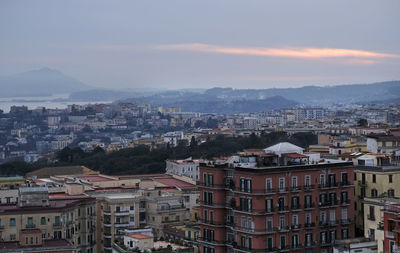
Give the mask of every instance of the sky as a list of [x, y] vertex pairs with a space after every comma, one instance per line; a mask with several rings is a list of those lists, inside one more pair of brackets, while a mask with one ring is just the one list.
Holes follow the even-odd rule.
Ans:
[[0, 5], [0, 75], [7, 75], [47, 67], [57, 69], [86, 83], [97, 87], [117, 89], [156, 88], [166, 89], [223, 87], [244, 88], [267, 88], [298, 87], [308, 85], [330, 85], [400, 80], [400, 0], [375, 1], [367, 0], [304, 0], [300, 1], [212, 0], [194, 1], [190, 0], [146, 1], [126, 0], [113, 1], [93, 0], [39, 0], [31, 1], [1, 0]]

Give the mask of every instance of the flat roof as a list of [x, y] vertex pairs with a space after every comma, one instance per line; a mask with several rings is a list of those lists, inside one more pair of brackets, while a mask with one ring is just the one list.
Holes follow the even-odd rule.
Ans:
[[127, 236], [135, 239], [152, 239], [153, 237], [151, 236], [139, 233], [134, 233], [136, 234], [130, 234]]
[[35, 212], [50, 212], [56, 210], [63, 210], [70, 207], [81, 204], [91, 202], [95, 202], [96, 200], [95, 198], [87, 197], [85, 198], [63, 199], [50, 199], [49, 201], [49, 205], [44, 207], [42, 206], [32, 206], [20, 207], [17, 203], [9, 204], [0, 204], [0, 214], [11, 213], [16, 213], [20, 212], [24, 213]]
[[196, 188], [196, 185], [171, 177], [163, 177], [161, 178], [154, 178], [154, 180], [163, 184], [170, 186], [177, 187], [183, 189], [187, 189]]
[[23, 251], [27, 252], [31, 251], [38, 252], [41, 250], [54, 248], [58, 250], [63, 248], [68, 249], [74, 249], [74, 248], [73, 244], [69, 241], [64, 239], [51, 239], [49, 240], [43, 240], [43, 244], [41, 245], [34, 245], [22, 246], [18, 243], [20, 242], [12, 241], [4, 242], [0, 242], [0, 251], [4, 250], [20, 252]]

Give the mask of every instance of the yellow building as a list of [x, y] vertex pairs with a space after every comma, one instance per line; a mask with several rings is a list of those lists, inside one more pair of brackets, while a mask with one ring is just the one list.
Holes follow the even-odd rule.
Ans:
[[384, 253], [384, 214], [383, 209], [384, 211], [385, 204], [400, 204], [400, 200], [392, 198], [385, 197], [379, 198], [369, 198], [365, 197], [363, 202], [364, 216], [364, 237], [369, 238], [372, 240], [377, 242], [377, 253]]
[[13, 177], [0, 177], [0, 189], [16, 189], [25, 184], [25, 180], [24, 177], [20, 176], [17, 176]]
[[9, 205], [11, 204], [0, 205], [0, 241], [20, 241], [21, 231], [25, 231], [40, 232], [42, 240], [55, 239], [66, 239], [72, 241], [79, 253], [96, 252], [95, 228], [96, 218], [95, 206], [96, 200], [92, 198], [68, 199], [49, 199], [47, 187], [41, 187], [25, 188], [19, 188], [19, 200], [18, 204]]
[[355, 175], [355, 191], [356, 201], [355, 205], [356, 217], [356, 228], [360, 231], [364, 230], [364, 221], [363, 217], [366, 210], [364, 210], [363, 202], [364, 198], [393, 197], [399, 196], [400, 192], [400, 184], [397, 183], [400, 182], [400, 167], [396, 166], [356, 166], [354, 171]]

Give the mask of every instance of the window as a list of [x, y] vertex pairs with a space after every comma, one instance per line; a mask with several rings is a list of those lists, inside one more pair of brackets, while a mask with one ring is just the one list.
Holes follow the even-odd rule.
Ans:
[[347, 185], [348, 183], [348, 174], [346, 173], [342, 173], [341, 176], [341, 181], [342, 185]]
[[267, 192], [271, 192], [273, 187], [272, 186], [272, 179], [271, 178], [267, 178], [266, 181], [266, 188]]
[[270, 251], [272, 251], [273, 247], [273, 238], [272, 237], [268, 237], [267, 240], [267, 249]]
[[330, 210], [329, 215], [330, 215], [329, 219], [330, 217], [330, 222], [333, 223], [336, 221], [336, 215], [335, 210]]
[[347, 191], [343, 191], [342, 193], [341, 191], [341, 203], [343, 204], [348, 203], [348, 193]]
[[311, 184], [311, 176], [310, 175], [306, 175], [305, 178], [305, 186], [309, 187]]
[[279, 219], [279, 223], [280, 229], [283, 229], [285, 226], [285, 217], [284, 216], [280, 216]]
[[329, 182], [328, 182], [330, 186], [335, 186], [336, 184], [336, 175], [334, 174], [330, 174], [328, 178], [329, 178]]
[[273, 212], [273, 199], [266, 199], [266, 212]]
[[284, 249], [286, 246], [286, 237], [285, 236], [281, 236], [280, 239], [280, 245], [281, 249]]
[[376, 175], [374, 174], [373, 173], [372, 178], [373, 183], [376, 183]]
[[297, 188], [298, 186], [297, 176], [293, 176], [292, 179], [292, 188]]
[[328, 243], [327, 242], [327, 237], [326, 239], [327, 235], [326, 232], [320, 232], [320, 240], [322, 244]]
[[389, 175], [389, 183], [392, 183], [393, 181], [393, 175]]
[[10, 225], [11, 227], [16, 226], [16, 223], [15, 218], [10, 218]]
[[369, 228], [369, 237], [371, 240], [375, 240], [375, 230], [371, 228], [370, 230]]
[[305, 195], [304, 199], [305, 197], [304, 202], [305, 208], [311, 208], [312, 206], [312, 196], [310, 195]]
[[348, 209], [342, 209], [341, 212], [341, 219], [343, 220], [347, 220], [348, 219], [347, 210]]
[[354, 172], [354, 181], [358, 180], [357, 179], [357, 173]]
[[300, 207], [299, 201], [299, 197], [297, 196], [293, 196], [291, 200], [292, 201], [291, 205], [292, 203], [292, 209], [299, 209]]
[[305, 223], [307, 224], [311, 224], [312, 222], [311, 213], [306, 213], [305, 216]]
[[245, 248], [246, 246], [246, 237], [245, 236], [241, 236], [241, 247]]
[[389, 189], [388, 192], [388, 197], [394, 197], [395, 196], [395, 192], [394, 189]]
[[371, 197], [377, 197], [378, 195], [378, 191], [375, 189], [371, 189]]
[[293, 248], [297, 248], [299, 243], [298, 239], [298, 235], [296, 234], [294, 235], [292, 235], [292, 246]]
[[306, 247], [307, 246], [311, 246], [312, 244], [312, 233], [306, 233], [305, 238]]
[[332, 230], [331, 232], [330, 230], [330, 242], [334, 242], [336, 239], [336, 230]]
[[326, 216], [326, 212], [324, 211], [323, 210], [320, 214], [320, 222], [323, 224], [325, 224], [327, 219]]
[[246, 225], [246, 221], [247, 221], [246, 217], [242, 216], [241, 219], [241, 226], [242, 228], [246, 228], [247, 226]]
[[370, 205], [369, 208], [369, 214], [368, 219], [371, 220], [375, 220], [375, 217], [374, 206]]
[[325, 178], [325, 174], [321, 174], [320, 177], [320, 183], [321, 185], [325, 185], [326, 183]]
[[251, 251], [252, 247], [252, 239], [250, 236], [248, 239], [248, 249], [250, 249]]
[[55, 225], [59, 226], [60, 224], [60, 216], [56, 216], [55, 219]]
[[279, 190], [282, 191], [284, 190], [285, 186], [285, 178], [279, 178]]
[[298, 224], [298, 215], [293, 215], [292, 218], [292, 224], [293, 226], [297, 226]]
[[[213, 223], [214, 211], [210, 211], [209, 213], [210, 215], [209, 219], [211, 223]], [[178, 215], [177, 217], [179, 217]]]
[[271, 217], [270, 217], [268, 218], [267, 219], [267, 231], [272, 231], [273, 229], [273, 221]]
[[278, 205], [279, 211], [284, 211], [285, 209], [285, 201], [284, 197], [280, 197], [278, 200]]

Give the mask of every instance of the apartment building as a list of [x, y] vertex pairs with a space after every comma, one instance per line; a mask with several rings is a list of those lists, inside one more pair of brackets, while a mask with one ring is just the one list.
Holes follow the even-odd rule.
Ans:
[[181, 160], [166, 160], [166, 173], [172, 175], [185, 176], [190, 178], [195, 181], [199, 180], [199, 160], [194, 160], [191, 158], [187, 158], [189, 159]]
[[[263, 152], [248, 154], [241, 154], [241, 159], [247, 163], [226, 164], [200, 164], [200, 180], [199, 184], [201, 205], [200, 234], [199, 242], [203, 245], [200, 252], [207, 253], [240, 252], [330, 252], [335, 240], [354, 237], [354, 207], [349, 201], [354, 199], [353, 168], [352, 163], [339, 161], [335, 162], [315, 164], [308, 164], [305, 155], [298, 153], [285, 153], [284, 148], [295, 150], [291, 144], [280, 145], [279, 153]], [[274, 150], [268, 147], [266, 151]]]
[[172, 192], [157, 190], [155, 191], [146, 191], [145, 193], [147, 214], [146, 221], [147, 219], [147, 225], [153, 228], [155, 236], [159, 238], [164, 236], [163, 228], [174, 226], [181, 225], [190, 221], [190, 209], [185, 206], [184, 202], [184, 198], [182, 194], [178, 192]]
[[384, 210], [384, 229], [385, 233], [384, 246], [384, 252], [391, 253], [399, 253], [400, 251], [400, 204], [386, 204]]
[[[95, 238], [95, 229], [96, 215], [95, 208], [96, 200], [92, 198], [70, 199], [49, 199], [47, 187], [36, 187], [34, 188], [19, 188], [19, 194], [18, 203], [10, 204], [0, 204], [0, 241], [11, 242], [21, 241], [21, 236], [27, 233], [40, 234], [40, 239], [45, 241], [56, 239], [65, 239], [71, 242], [76, 249], [76, 253], [91, 253], [96, 252], [95, 247], [96, 243]], [[37, 236], [32, 236], [34, 243], [38, 243], [36, 240]]]
[[395, 198], [383, 197], [377, 197], [371, 198], [365, 197], [363, 201], [364, 210], [364, 237], [369, 239], [372, 241], [376, 241], [377, 245], [377, 253], [384, 253], [385, 251], [384, 242], [385, 238], [384, 221], [384, 213], [386, 205], [400, 205], [400, 199]]
[[97, 226], [99, 229], [97, 239], [100, 243], [98, 247], [99, 252], [112, 252], [112, 243], [117, 239], [123, 239], [125, 229], [126, 230], [143, 227], [146, 222], [145, 218], [146, 214], [145, 203], [140, 193], [109, 193], [102, 196], [98, 196], [97, 213], [99, 214], [99, 218], [97, 222]]
[[400, 166], [388, 166], [356, 166], [354, 172], [355, 195], [356, 197], [355, 201], [356, 219], [356, 227], [359, 235], [364, 234], [369, 231], [364, 231], [364, 212], [366, 211], [363, 202], [365, 198], [380, 198], [384, 197], [393, 198], [399, 196], [400, 192], [400, 185], [396, 183], [400, 181]]
[[369, 152], [376, 153], [383, 153], [391, 155], [395, 154], [395, 152], [400, 150], [400, 136], [392, 135], [376, 134], [378, 135], [368, 135], [367, 138], [367, 149]]

